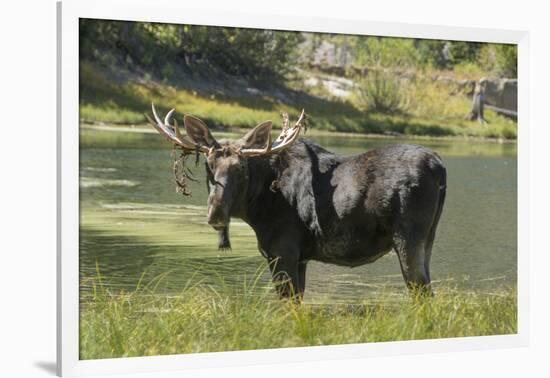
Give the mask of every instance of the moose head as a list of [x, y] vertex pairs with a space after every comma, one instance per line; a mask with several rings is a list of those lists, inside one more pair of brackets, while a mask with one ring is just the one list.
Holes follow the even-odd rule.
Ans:
[[250, 177], [248, 163], [248, 159], [278, 154], [292, 145], [298, 138], [301, 128], [305, 126], [305, 113], [303, 109], [298, 120], [294, 125], [290, 125], [288, 116], [283, 113], [283, 126], [281, 134], [273, 141], [271, 136], [272, 122], [268, 121], [262, 122], [247, 133], [242, 138], [235, 140], [216, 140], [205, 123], [198, 118], [190, 115], [185, 115], [183, 120], [186, 135], [182, 135], [176, 120], [170, 125], [174, 110], [170, 110], [162, 121], [157, 112], [154, 105], [152, 105], [153, 118], [147, 117], [156, 130], [176, 146], [188, 153], [202, 153], [205, 157], [208, 189], [207, 212], [208, 223], [215, 229], [219, 231], [227, 227], [231, 216], [242, 216], [246, 206], [246, 198]]

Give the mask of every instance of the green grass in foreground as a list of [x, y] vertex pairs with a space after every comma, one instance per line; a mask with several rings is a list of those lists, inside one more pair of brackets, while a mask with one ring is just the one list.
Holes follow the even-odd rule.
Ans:
[[517, 134], [517, 124], [490, 111], [486, 111], [488, 126], [465, 120], [464, 115], [470, 110], [470, 100], [459, 96], [450, 97], [444, 95], [441, 88], [431, 85], [424, 85], [416, 89], [415, 96], [418, 103], [414, 105], [416, 112], [410, 114], [388, 115], [365, 112], [360, 110], [351, 102], [334, 99], [326, 99], [305, 94], [294, 100], [296, 107], [288, 106], [267, 95], [243, 98], [216, 96], [202, 96], [189, 89], [153, 82], [127, 82], [123, 84], [115, 84], [102, 75], [96, 67], [86, 62], [80, 62], [80, 119], [87, 123], [101, 122], [109, 124], [143, 124], [145, 120], [144, 113], [148, 112], [152, 101], [164, 112], [170, 108], [176, 108], [177, 112], [176, 116], [181, 119], [181, 113], [190, 113], [199, 116], [211, 126], [225, 127], [229, 126], [250, 128], [265, 120], [272, 119], [276, 128], [280, 127], [281, 121], [280, 111], [286, 111], [296, 117], [302, 107], [308, 112], [311, 128], [318, 130], [380, 134], [389, 133], [397, 133], [405, 135], [450, 136], [469, 136], [489, 138], [515, 139]]
[[244, 282], [241, 290], [221, 291], [211, 287], [189, 286], [176, 296], [154, 295], [154, 289], [144, 287], [134, 292], [113, 294], [103, 287], [100, 280], [90, 296], [82, 299], [80, 317], [80, 359], [89, 359], [240, 350], [422, 339], [505, 334], [517, 333], [517, 297], [515, 288], [501, 289], [496, 293], [484, 294], [437, 286], [435, 298], [413, 299], [404, 293], [399, 297], [382, 293], [360, 305], [311, 304], [297, 305], [277, 300], [270, 287], [258, 289], [258, 278], [252, 282]]

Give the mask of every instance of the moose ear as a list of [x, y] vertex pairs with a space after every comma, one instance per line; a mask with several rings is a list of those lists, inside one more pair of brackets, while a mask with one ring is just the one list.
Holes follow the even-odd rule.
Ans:
[[209, 130], [207, 126], [204, 122], [197, 118], [193, 116], [189, 115], [184, 115], [184, 124], [186, 132], [190, 139], [195, 143], [204, 146], [213, 147], [219, 147], [218, 143], [212, 135]]
[[261, 149], [266, 147], [270, 139], [270, 135], [272, 127], [272, 121], [266, 121], [256, 126], [257, 127], [251, 130], [243, 137], [241, 139], [243, 142], [243, 148], [252, 149]]

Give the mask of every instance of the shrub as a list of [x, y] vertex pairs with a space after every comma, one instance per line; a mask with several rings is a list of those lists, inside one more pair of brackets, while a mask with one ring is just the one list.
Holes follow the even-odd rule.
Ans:
[[361, 37], [354, 40], [351, 44], [354, 46], [356, 63], [360, 66], [377, 67], [412, 67], [418, 64], [420, 57], [412, 39], [402, 38], [366, 37]]
[[186, 67], [194, 71], [211, 69], [260, 81], [265, 80], [281, 79], [295, 65], [300, 44], [303, 39], [302, 33], [264, 30], [187, 25], [176, 25], [152, 23], [86, 19], [81, 19], [79, 24], [81, 45], [80, 54], [81, 59], [95, 60], [103, 60], [105, 55], [126, 63], [131, 70], [137, 66], [148, 72], [153, 72], [162, 78], [169, 79], [177, 66]]
[[517, 45], [501, 44], [487, 44], [480, 50], [479, 57], [479, 65], [484, 69], [496, 75], [513, 78], [517, 77]]
[[401, 113], [404, 106], [400, 80], [391, 74], [380, 70], [374, 70], [368, 73], [366, 78], [359, 82], [358, 88], [359, 92], [359, 99], [363, 108], [369, 111], [386, 114], [392, 114]]

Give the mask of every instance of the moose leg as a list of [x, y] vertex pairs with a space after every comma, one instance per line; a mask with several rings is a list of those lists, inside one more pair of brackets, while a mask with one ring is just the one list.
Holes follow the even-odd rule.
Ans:
[[426, 250], [424, 240], [408, 238], [398, 233], [394, 238], [394, 246], [399, 259], [401, 270], [405, 281], [408, 287], [411, 291], [415, 291], [422, 294], [432, 295], [430, 284], [430, 279], [428, 270], [426, 268]]
[[425, 259], [424, 264], [426, 273], [429, 281], [431, 281], [430, 270], [430, 263], [432, 252], [433, 245], [438, 224], [441, 215], [446, 194], [446, 186], [444, 185], [440, 187], [438, 203], [438, 207], [431, 227], [428, 234], [425, 245]]
[[299, 273], [298, 262], [291, 259], [286, 259], [281, 257], [270, 259], [269, 264], [274, 284], [278, 294], [281, 299], [297, 299], [299, 294]]
[[300, 300], [303, 300], [304, 293], [305, 291], [306, 277], [306, 273], [307, 263], [305, 262], [300, 262], [298, 265], [298, 294], [300, 298]]
[[218, 230], [218, 249], [221, 250], [231, 250], [231, 245], [229, 235], [229, 226], [226, 226]]
[[436, 228], [437, 224], [435, 224], [431, 229], [425, 244], [425, 251], [424, 266], [428, 280], [429, 283], [431, 281], [430, 270], [430, 263], [432, 251]]

